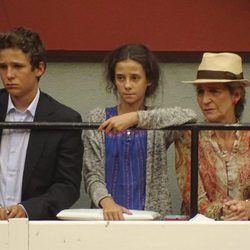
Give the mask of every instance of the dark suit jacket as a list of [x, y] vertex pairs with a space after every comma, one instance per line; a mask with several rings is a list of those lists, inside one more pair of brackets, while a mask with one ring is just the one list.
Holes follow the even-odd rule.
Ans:
[[[37, 130], [33, 129], [30, 134], [25, 163], [23, 177], [21, 204], [25, 207], [30, 220], [49, 219], [55, 219], [58, 212], [69, 207], [79, 198], [81, 178], [82, 158], [83, 150], [80, 130]], [[75, 111], [61, 104], [46, 94], [41, 92], [34, 119], [34, 122], [81, 122], [81, 116]], [[4, 89], [0, 89], [0, 122], [5, 121], [8, 99], [8, 94]], [[1, 138], [2, 130], [0, 130], [0, 140]]]

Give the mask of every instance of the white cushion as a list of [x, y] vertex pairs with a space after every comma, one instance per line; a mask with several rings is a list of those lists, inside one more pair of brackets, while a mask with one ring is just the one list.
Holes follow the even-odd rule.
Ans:
[[[62, 220], [82, 220], [86, 221], [93, 220], [104, 220], [103, 215], [103, 213], [102, 209], [66, 209], [64, 210], [63, 210], [57, 214], [57, 218], [58, 218]], [[130, 215], [124, 213], [124, 219], [127, 220], [156, 220], [160, 218], [160, 214], [156, 212], [149, 211], [133, 210], [129, 210], [133, 213]]]

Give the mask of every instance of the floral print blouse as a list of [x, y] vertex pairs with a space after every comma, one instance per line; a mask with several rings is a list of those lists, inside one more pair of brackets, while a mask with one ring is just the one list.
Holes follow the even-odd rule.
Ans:
[[[199, 135], [199, 176], [198, 193], [199, 191], [198, 203], [199, 213], [203, 214], [210, 218], [219, 219], [220, 217], [220, 212], [224, 201], [228, 199], [236, 199], [240, 200], [249, 199], [250, 195], [250, 131], [236, 131], [236, 139], [233, 146], [232, 152], [228, 155], [222, 150], [217, 142], [214, 138], [214, 131], [201, 131]], [[191, 132], [186, 130], [181, 139], [175, 143], [176, 159], [176, 169], [177, 177], [183, 200], [182, 209], [182, 213], [186, 214], [190, 214], [190, 163], [191, 153], [190, 149], [191, 143]]]

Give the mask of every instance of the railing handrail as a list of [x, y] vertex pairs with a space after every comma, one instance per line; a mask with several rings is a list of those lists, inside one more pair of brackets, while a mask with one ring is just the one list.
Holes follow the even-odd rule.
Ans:
[[[98, 128], [101, 124], [102, 123], [95, 122], [97, 123], [81, 122], [26, 122], [0, 122], [0, 129], [3, 128], [14, 128], [39, 129], [60, 129], [75, 130], [80, 129], [89, 130]], [[168, 127], [156, 129], [150, 129], [153, 130], [193, 130], [194, 128], [198, 130], [231, 130], [235, 129], [240, 130], [250, 130], [250, 123], [235, 123], [231, 124], [223, 123], [186, 123], [188, 124], [178, 125], [168, 126]], [[132, 129], [139, 129], [141, 128], [135, 127], [131, 128]]]

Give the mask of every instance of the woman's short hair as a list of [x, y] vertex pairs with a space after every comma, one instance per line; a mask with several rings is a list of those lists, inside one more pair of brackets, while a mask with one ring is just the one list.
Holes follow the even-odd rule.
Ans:
[[239, 120], [240, 120], [242, 116], [244, 109], [246, 101], [245, 95], [246, 95], [245, 87], [244, 84], [240, 83], [228, 83], [224, 85], [228, 88], [228, 89], [231, 94], [233, 94], [237, 91], [239, 91], [241, 95], [241, 97], [235, 106], [235, 115], [238, 121]]

